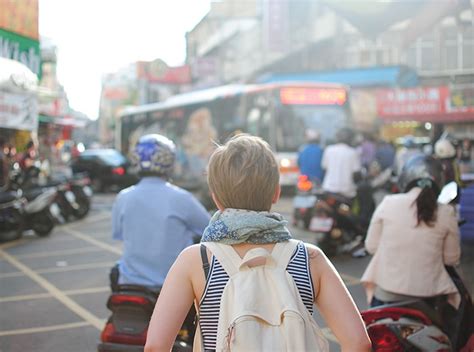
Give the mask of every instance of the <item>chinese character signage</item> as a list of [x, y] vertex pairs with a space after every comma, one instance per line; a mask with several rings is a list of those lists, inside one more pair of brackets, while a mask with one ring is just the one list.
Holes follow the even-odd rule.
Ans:
[[377, 114], [381, 119], [394, 121], [407, 120], [439, 122], [474, 120], [474, 86], [470, 86], [450, 87], [446, 86], [434, 87], [421, 87], [406, 89], [379, 89], [376, 94], [377, 100]]

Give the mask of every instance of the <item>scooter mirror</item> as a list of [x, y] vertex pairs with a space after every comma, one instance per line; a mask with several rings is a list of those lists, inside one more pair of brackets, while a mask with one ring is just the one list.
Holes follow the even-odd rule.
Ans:
[[453, 181], [445, 185], [441, 191], [438, 197], [438, 203], [444, 204], [448, 204], [456, 198], [458, 194], [458, 188], [457, 183]]

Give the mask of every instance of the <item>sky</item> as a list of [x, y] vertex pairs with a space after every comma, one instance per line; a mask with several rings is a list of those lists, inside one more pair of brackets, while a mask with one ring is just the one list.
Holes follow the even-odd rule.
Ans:
[[72, 108], [84, 113], [92, 119], [96, 119], [98, 115], [102, 75], [113, 72], [138, 60], [152, 60], [160, 57], [170, 66], [183, 64], [185, 59], [185, 33], [193, 28], [210, 9], [210, 0], [39, 0], [39, 26], [40, 36], [49, 37], [57, 47], [58, 62], [57, 73], [59, 81], [64, 87]]

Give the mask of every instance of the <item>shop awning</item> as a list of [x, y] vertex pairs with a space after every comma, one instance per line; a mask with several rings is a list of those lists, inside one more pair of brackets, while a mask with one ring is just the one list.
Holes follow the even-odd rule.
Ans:
[[269, 74], [261, 76], [257, 82], [264, 83], [289, 82], [289, 81], [300, 82], [322, 82], [339, 83], [355, 87], [412, 87], [417, 86], [419, 82], [418, 77], [415, 71], [405, 66], [392, 66], [388, 67], [379, 67], [355, 69], [331, 71], [319, 72], [291, 73], [283, 74]]
[[39, 115], [39, 122], [53, 124], [61, 126], [69, 126], [75, 128], [82, 128], [86, 126], [87, 122], [86, 120], [78, 119], [77, 119], [73, 117], [62, 117], [43, 115]]
[[37, 77], [29, 68], [17, 61], [12, 60], [0, 57], [0, 67], [3, 67], [0, 71], [0, 90], [12, 93], [28, 93], [35, 92], [37, 88], [38, 81]]

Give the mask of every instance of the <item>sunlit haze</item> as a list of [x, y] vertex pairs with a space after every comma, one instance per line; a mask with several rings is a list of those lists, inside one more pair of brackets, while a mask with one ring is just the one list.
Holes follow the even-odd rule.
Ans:
[[169, 0], [165, 1], [153, 0], [79, 0], [39, 0], [39, 27], [40, 35], [50, 38], [58, 48], [58, 76], [66, 91], [72, 108], [81, 111], [93, 119], [97, 119], [98, 113], [102, 74], [113, 72], [138, 60], [152, 60], [161, 57], [169, 66], [183, 64], [185, 57], [185, 33], [193, 28], [208, 11], [210, 4], [209, 0]]

